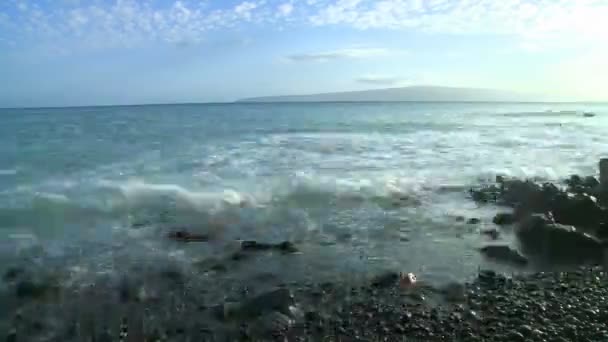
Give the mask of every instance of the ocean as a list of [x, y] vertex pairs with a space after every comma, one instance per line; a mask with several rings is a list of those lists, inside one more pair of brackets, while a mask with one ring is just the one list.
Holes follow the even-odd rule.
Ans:
[[[556, 182], [572, 174], [596, 174], [599, 157], [608, 157], [608, 104], [411, 103], [310, 103], [256, 104], [238, 103], [23, 109], [0, 109], [0, 272], [16, 264], [61, 272], [65, 285], [78, 286], [94, 283], [99, 277], [112, 277], [173, 264], [197, 276], [210, 298], [221, 298], [227, 289], [245, 285], [263, 288], [282, 283], [361, 279], [385, 270], [414, 272], [420, 280], [436, 283], [467, 280], [480, 268], [490, 267], [508, 272], [515, 270], [483, 260], [476, 249], [490, 242], [479, 231], [491, 227], [497, 207], [477, 205], [469, 199], [467, 189], [503, 175]], [[239, 239], [273, 243], [289, 240], [301, 251], [292, 255], [262, 252], [238, 264], [228, 264], [226, 273], [207, 272], [200, 265], [224, 260], [237, 251]], [[211, 235], [210, 241], [184, 244], [167, 239], [167, 234], [177, 229]], [[458, 217], [482, 219], [480, 225], [469, 225]], [[514, 244], [507, 230], [498, 241]], [[596, 112], [596, 117], [583, 117], [582, 112]]]

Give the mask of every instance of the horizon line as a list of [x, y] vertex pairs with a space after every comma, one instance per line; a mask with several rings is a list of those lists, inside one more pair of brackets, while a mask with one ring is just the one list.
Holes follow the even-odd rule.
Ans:
[[12, 107], [0, 107], [0, 110], [6, 110], [15, 109], [19, 110], [28, 109], [59, 109], [82, 108], [117, 107], [133, 107], [156, 106], [173, 106], [196, 105], [241, 105], [296, 104], [337, 104], [342, 103], [346, 104], [385, 103], [473, 103], [478, 103], [515, 104], [608, 104], [608, 101], [529, 101], [448, 101], [408, 100], [376, 101], [378, 100], [356, 101], [249, 101], [245, 100], [240, 100], [220, 102], [186, 102], [164, 103], [117, 104], [103, 104], [56, 106], [34, 106]]

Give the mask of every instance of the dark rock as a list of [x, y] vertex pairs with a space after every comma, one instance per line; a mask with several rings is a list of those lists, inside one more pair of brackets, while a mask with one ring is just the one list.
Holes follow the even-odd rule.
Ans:
[[497, 225], [508, 225], [513, 224], [517, 221], [516, 220], [515, 216], [511, 213], [497, 213], [493, 219], [493, 223]]
[[294, 253], [299, 252], [297, 248], [293, 243], [289, 241], [285, 241], [277, 244], [262, 243], [255, 241], [243, 241], [241, 244], [241, 250], [246, 251], [266, 251], [274, 249], [280, 251], [284, 253]]
[[50, 296], [55, 295], [59, 292], [59, 287], [53, 281], [49, 280], [29, 280], [23, 280], [17, 283], [15, 289], [15, 295], [19, 298], [23, 299], [28, 298], [38, 299], [45, 298]]
[[277, 249], [285, 253], [297, 253], [298, 251], [297, 247], [291, 242], [289, 241], [285, 241], [283, 242], [282, 242], [277, 245], [276, 246]]
[[492, 281], [497, 278], [497, 275], [495, 271], [491, 270], [481, 270], [478, 275], [478, 279], [482, 281]]
[[478, 218], [471, 218], [467, 220], [467, 224], [478, 224], [482, 221]]
[[273, 248], [273, 244], [264, 243], [260, 243], [256, 241], [243, 241], [241, 244], [241, 249], [245, 251], [260, 251], [269, 250]]
[[179, 230], [168, 233], [167, 236], [168, 238], [176, 241], [183, 242], [205, 242], [209, 240], [209, 236], [204, 234], [201, 234], [191, 233], [185, 230]]
[[171, 268], [169, 268], [160, 272], [161, 277], [177, 283], [182, 283], [184, 280], [183, 274], [179, 270]]
[[277, 337], [285, 335], [293, 326], [294, 322], [290, 317], [280, 312], [273, 311], [263, 315], [257, 320], [255, 325], [254, 325], [257, 329], [259, 334], [263, 336], [267, 336], [268, 335]]
[[241, 261], [246, 259], [249, 258], [250, 254], [242, 252], [243, 251], [237, 251], [230, 256], [230, 259], [233, 261]]
[[17, 342], [17, 332], [15, 330], [11, 330], [7, 335], [5, 341], [8, 342]]
[[388, 272], [377, 276], [372, 279], [371, 284], [374, 287], [381, 288], [390, 287], [395, 285], [399, 279], [399, 274], [395, 272]]
[[295, 300], [291, 291], [284, 288], [283, 288], [265, 293], [244, 302], [238, 310], [238, 315], [249, 317], [259, 316], [261, 314], [275, 311], [286, 314], [290, 314], [290, 306], [295, 305]]
[[608, 213], [606, 210], [599, 206], [595, 197], [585, 194], [580, 194], [576, 195], [564, 193], [556, 197], [551, 206], [550, 210], [556, 222], [561, 224], [572, 225], [579, 227], [593, 227], [601, 222], [605, 222], [608, 217]]
[[480, 252], [486, 257], [500, 262], [522, 266], [526, 265], [528, 262], [528, 260], [518, 252], [508, 246], [504, 245], [491, 245], [489, 246], [485, 246], [480, 249]]
[[463, 222], [465, 221], [465, 217], [463, 216], [457, 216], [454, 218], [456, 222]]
[[495, 240], [499, 238], [500, 232], [496, 229], [487, 229], [481, 231], [481, 234], [484, 235], [488, 236], [490, 239]]
[[535, 255], [546, 257], [555, 261], [573, 261], [580, 262], [589, 261], [597, 263], [603, 261], [604, 251], [604, 246], [600, 240], [578, 230], [574, 227], [551, 223], [543, 215], [533, 215], [522, 222], [515, 232], [524, 252]]
[[223, 264], [222, 263], [218, 263], [213, 265], [210, 267], [210, 270], [212, 270], [216, 272], [225, 272], [227, 271], [227, 267]]
[[600, 183], [598, 179], [596, 177], [592, 176], [588, 176], [583, 179], [582, 184], [585, 188], [589, 190], [589, 191], [595, 189]]
[[596, 114], [591, 112], [584, 112], [583, 115], [583, 117], [592, 117], [596, 116]]
[[10, 282], [15, 280], [20, 276], [24, 274], [25, 274], [25, 269], [18, 267], [10, 267], [4, 274], [2, 279], [6, 282]]
[[608, 158], [602, 158], [599, 162], [599, 180], [600, 186], [605, 189], [608, 185]]

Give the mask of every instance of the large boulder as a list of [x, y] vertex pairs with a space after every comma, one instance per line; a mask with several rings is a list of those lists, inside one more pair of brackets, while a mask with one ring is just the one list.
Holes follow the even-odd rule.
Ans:
[[542, 257], [554, 262], [595, 263], [602, 263], [604, 255], [604, 244], [598, 239], [571, 226], [553, 223], [543, 215], [532, 215], [521, 222], [515, 231], [517, 237], [522, 249], [525, 254]]
[[600, 206], [595, 197], [585, 194], [580, 194], [562, 193], [554, 199], [550, 209], [554, 219], [557, 223], [576, 226], [580, 228], [596, 228], [600, 223], [608, 221], [608, 211]]

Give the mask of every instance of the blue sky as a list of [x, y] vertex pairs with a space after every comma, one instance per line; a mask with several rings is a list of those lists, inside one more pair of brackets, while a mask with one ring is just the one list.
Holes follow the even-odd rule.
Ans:
[[494, 88], [551, 95], [562, 100], [608, 100], [608, 0], [277, 0], [196, 1], [72, 0], [0, 0], [0, 107], [231, 101], [242, 97], [367, 89], [420, 84]]

